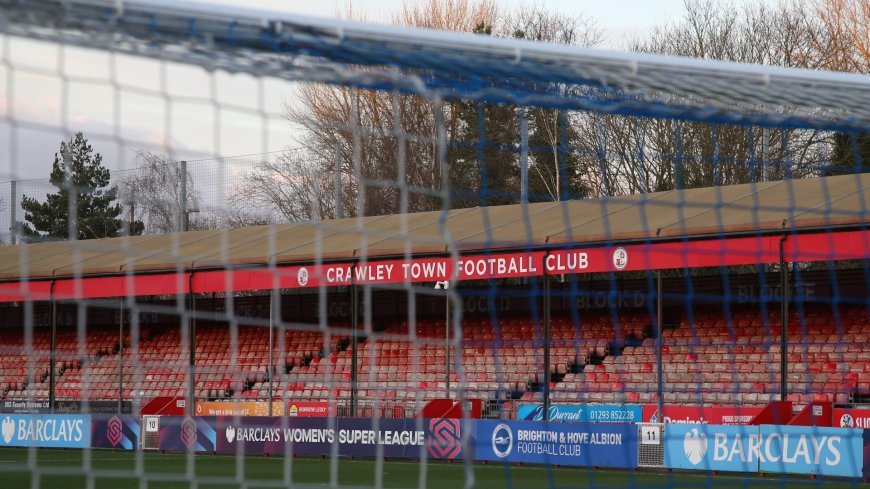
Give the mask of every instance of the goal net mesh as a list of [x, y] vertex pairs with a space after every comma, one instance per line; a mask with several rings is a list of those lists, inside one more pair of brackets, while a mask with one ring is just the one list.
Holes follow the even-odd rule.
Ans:
[[[441, 486], [442, 469], [468, 488], [493, 475], [473, 460], [549, 461], [532, 482], [515, 465], [498, 472], [498, 485], [597, 483], [594, 466], [663, 466], [668, 422], [745, 424], [772, 401], [825, 405], [836, 426], [858, 426], [849, 408], [870, 403], [866, 203], [870, 84], [865, 76], [603, 51], [520, 40], [294, 16], [261, 10], [189, 2], [0, 0], [0, 414], [4, 444], [28, 448], [0, 450], [2, 476], [37, 488], [80, 479], [90, 488], [119, 482], [144, 487], [222, 485]], [[601, 455], [570, 452], [520, 459], [513, 420], [631, 424], [632, 442]], [[143, 450], [109, 457], [101, 448], [126, 444], [183, 453], [162, 458]], [[27, 425], [53, 413], [65, 416], [40, 436]], [[84, 442], [57, 432], [89, 416]], [[617, 485], [652, 484], [627, 472]], [[200, 452], [231, 454], [215, 467]], [[386, 465], [398, 457], [418, 461], [393, 470]], [[569, 455], [584, 472], [559, 470]], [[36, 447], [81, 447], [72, 455]], [[262, 469], [262, 454], [279, 456]]]

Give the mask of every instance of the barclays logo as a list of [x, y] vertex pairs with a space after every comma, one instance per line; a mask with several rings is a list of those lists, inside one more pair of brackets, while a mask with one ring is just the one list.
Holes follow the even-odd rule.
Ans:
[[684, 452], [689, 462], [693, 465], [698, 465], [705, 457], [707, 450], [707, 442], [706, 435], [697, 429], [692, 429], [684, 435], [683, 444]]

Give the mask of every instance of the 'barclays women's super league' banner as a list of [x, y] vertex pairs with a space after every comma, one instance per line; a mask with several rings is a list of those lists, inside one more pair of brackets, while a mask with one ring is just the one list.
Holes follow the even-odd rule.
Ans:
[[91, 415], [91, 447], [98, 448], [106, 448], [132, 450], [137, 449], [140, 437], [140, 424], [137, 417], [126, 415], [109, 415], [102, 414], [98, 415]]
[[[642, 414], [642, 405], [604, 405], [581, 404], [577, 405], [557, 404], [549, 405], [548, 420], [553, 421], [633, 423], [641, 422]], [[519, 404], [518, 409], [518, 419], [529, 421], [543, 421], [544, 408], [543, 404]]]
[[161, 417], [159, 431], [160, 449], [180, 451], [215, 451], [219, 453], [274, 454], [311, 455], [331, 455], [334, 447], [339, 455], [348, 456], [373, 457], [380, 455], [391, 458], [422, 458], [424, 449], [430, 459], [453, 459], [462, 457], [461, 437], [462, 421], [450, 419], [381, 419], [376, 423], [374, 419], [360, 418], [266, 417], [227, 417]]
[[633, 468], [637, 467], [637, 427], [633, 424], [561, 423], [526, 421], [500, 421], [480, 420], [476, 423], [475, 460], [582, 466]]

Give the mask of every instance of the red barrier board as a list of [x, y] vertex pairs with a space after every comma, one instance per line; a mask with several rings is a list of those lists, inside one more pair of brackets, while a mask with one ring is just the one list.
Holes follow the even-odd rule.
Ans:
[[747, 425], [764, 408], [748, 407], [719, 407], [697, 406], [681, 406], [667, 405], [663, 406], [664, 416], [660, 416], [658, 412], [658, 406], [653, 404], [643, 405], [643, 422], [655, 422], [686, 424]]
[[870, 409], [855, 409], [835, 408], [833, 411], [833, 427], [870, 429]]

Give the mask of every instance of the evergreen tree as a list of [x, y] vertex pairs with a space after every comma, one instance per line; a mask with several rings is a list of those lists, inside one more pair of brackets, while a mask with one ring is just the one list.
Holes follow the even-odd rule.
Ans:
[[870, 172], [870, 134], [860, 134], [840, 132], [834, 134], [833, 141], [833, 149], [829, 167], [825, 170], [824, 174], [829, 176], [856, 173], [865, 173]]
[[[80, 131], [69, 141], [61, 142], [59, 153], [55, 153], [50, 182], [58, 191], [46, 195], [45, 202], [40, 202], [34, 198], [23, 196], [21, 205], [25, 212], [26, 223], [21, 226], [23, 234], [33, 241], [70, 239], [70, 188], [72, 186], [76, 215], [73, 239], [89, 239], [120, 236], [124, 229], [124, 223], [121, 218], [122, 206], [117, 201], [118, 190], [116, 186], [110, 186], [110, 171], [102, 166], [102, 155], [97, 154]], [[129, 224], [130, 234], [141, 234], [144, 225], [140, 220]]]

